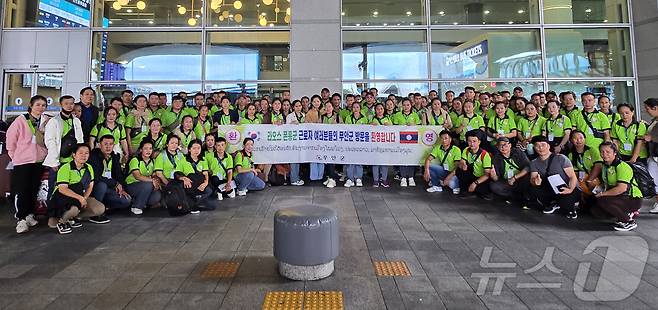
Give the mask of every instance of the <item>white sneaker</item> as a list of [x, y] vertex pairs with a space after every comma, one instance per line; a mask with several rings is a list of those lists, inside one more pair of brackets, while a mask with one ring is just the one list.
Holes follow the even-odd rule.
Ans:
[[401, 178], [400, 181], [400, 186], [403, 187], [407, 187], [407, 179], [405, 178]]
[[425, 190], [429, 193], [442, 192], [442, 187], [438, 186], [432, 186], [428, 188]]
[[217, 195], [217, 199], [218, 201], [222, 201], [223, 199], [223, 194], [220, 192], [218, 192]]
[[37, 225], [38, 225], [38, 221], [35, 219], [33, 214], [29, 214], [25, 219], [26, 222], [29, 227], [33, 227]]
[[235, 198], [236, 196], [236, 191], [234, 188], [228, 195], [229, 198]]
[[238, 191], [237, 195], [240, 196], [246, 196], [247, 192], [247, 190], [243, 190], [243, 191], [238, 190]]
[[327, 186], [331, 179], [329, 178], [322, 183], [324, 186]]
[[658, 212], [658, 202], [656, 202], [657, 203], [654, 203], [653, 207], [648, 211], [653, 214], [657, 214]]
[[456, 188], [452, 190], [454, 195], [459, 195], [460, 193], [460, 188]]
[[363, 185], [362, 180], [360, 179], [356, 179], [356, 186], [358, 187], [362, 187]]
[[339, 180], [340, 182], [344, 182], [346, 179], [346, 177], [345, 176], [341, 176]]
[[415, 187], [416, 185], [415, 180], [413, 178], [409, 178], [408, 185], [411, 187]]
[[143, 210], [138, 208], [131, 208], [131, 212], [135, 215], [141, 215], [143, 214]]
[[336, 185], [336, 181], [332, 179], [329, 179], [326, 185], [327, 188], [334, 188]]
[[299, 180], [295, 182], [290, 183], [292, 184], [290, 185], [298, 186], [302, 186], [304, 185], [304, 181], [303, 180]]
[[344, 187], [348, 188], [353, 186], [355, 185], [353, 181], [349, 179], [346, 182], [345, 180]]
[[16, 228], [16, 232], [19, 234], [27, 232], [29, 230], [28, 223], [25, 221], [27, 220], [21, 220], [17, 222]]

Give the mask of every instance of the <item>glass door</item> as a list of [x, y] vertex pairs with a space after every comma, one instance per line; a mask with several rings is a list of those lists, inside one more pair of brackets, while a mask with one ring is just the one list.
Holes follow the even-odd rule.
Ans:
[[47, 111], [55, 111], [59, 110], [59, 99], [62, 90], [64, 74], [62, 71], [31, 71], [5, 70], [4, 75], [4, 89], [0, 111], [3, 120], [11, 119], [23, 113], [27, 112], [29, 100], [34, 95], [39, 94], [47, 98], [48, 106]]

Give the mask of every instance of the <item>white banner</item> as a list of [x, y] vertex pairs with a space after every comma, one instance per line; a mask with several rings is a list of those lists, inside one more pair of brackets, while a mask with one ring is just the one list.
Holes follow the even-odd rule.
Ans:
[[438, 143], [439, 133], [443, 129], [439, 126], [387, 126], [328, 124], [302, 124], [298, 125], [247, 125], [219, 126], [219, 135], [225, 137], [229, 144], [229, 151], [241, 149], [244, 138], [249, 137], [254, 139], [254, 163], [299, 163], [314, 162], [344, 164], [383, 165], [415, 165], [422, 164], [434, 145]]

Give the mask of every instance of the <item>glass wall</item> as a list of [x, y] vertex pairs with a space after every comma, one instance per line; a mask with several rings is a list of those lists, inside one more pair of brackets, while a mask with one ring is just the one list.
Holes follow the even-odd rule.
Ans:
[[[512, 90], [516, 86], [523, 87], [527, 96], [539, 91], [562, 91], [571, 88], [577, 92], [591, 91], [598, 94], [606, 94], [618, 101], [635, 103], [636, 81], [633, 56], [632, 30], [630, 25], [627, 0], [475, 0], [462, 2], [453, 0], [398, 1], [394, 3], [363, 0], [342, 0], [343, 78], [344, 92], [354, 92], [375, 85], [400, 80], [406, 85], [415, 85], [411, 81], [427, 80], [430, 88], [442, 94], [446, 91], [462, 92], [465, 86], [471, 85], [482, 91]], [[405, 8], [413, 6], [426, 11], [408, 15]]]

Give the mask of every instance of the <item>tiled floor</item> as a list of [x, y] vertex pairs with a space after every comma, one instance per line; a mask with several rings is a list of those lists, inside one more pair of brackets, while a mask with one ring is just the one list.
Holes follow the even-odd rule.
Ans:
[[[86, 224], [69, 235], [61, 236], [43, 226], [23, 235], [14, 234], [14, 224], [5, 206], [0, 226], [0, 309], [260, 309], [267, 291], [342, 291], [345, 309], [608, 309], [648, 309], [658, 307], [658, 215], [642, 214], [638, 221], [640, 227], [630, 234], [611, 231], [611, 225], [584, 216], [574, 221], [559, 215], [544, 215], [475, 199], [459, 200], [450, 194], [426, 194], [422, 188], [399, 189], [345, 188], [327, 189], [314, 185], [301, 187], [279, 187], [222, 202], [222, 210], [170, 219], [163, 210], [147, 212], [140, 219], [123, 213], [113, 215], [110, 225]], [[312, 282], [295, 282], [279, 278], [272, 252], [273, 213], [279, 208], [305, 204], [324, 205], [338, 210], [341, 230], [340, 251], [334, 275], [324, 280]], [[241, 263], [235, 278], [209, 278], [201, 276], [208, 264], [217, 261], [237, 261]], [[408, 277], [376, 277], [373, 261], [404, 261], [412, 274]], [[551, 259], [559, 274], [547, 269], [533, 270], [548, 250], [553, 251]], [[621, 250], [598, 248], [588, 255], [583, 252], [589, 243], [606, 235], [614, 238], [597, 240]], [[633, 282], [639, 274], [632, 266], [642, 266], [644, 243], [650, 248], [638, 288]], [[591, 262], [589, 276], [576, 281], [579, 267], [584, 262]], [[492, 277], [482, 294], [477, 293], [483, 273]], [[582, 297], [596, 288], [595, 302]], [[539, 285], [555, 285], [550, 288], [526, 288]], [[507, 277], [496, 286], [496, 278]]]

